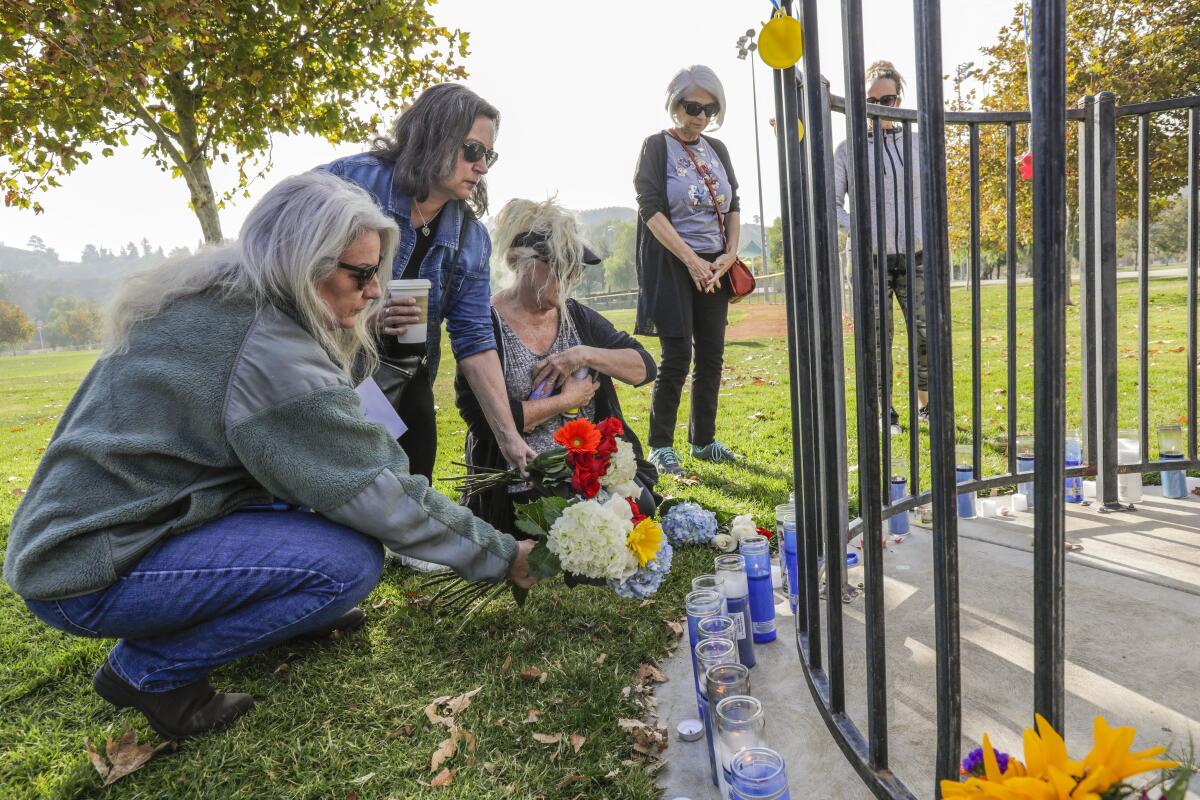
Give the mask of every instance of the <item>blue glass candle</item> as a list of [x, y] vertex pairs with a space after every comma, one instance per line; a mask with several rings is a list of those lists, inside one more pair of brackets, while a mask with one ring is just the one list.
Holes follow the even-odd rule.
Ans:
[[765, 719], [763, 705], [758, 699], [748, 695], [735, 695], [725, 697], [712, 705], [716, 725], [717, 751], [723, 772], [723, 780], [732, 789], [732, 762], [737, 755], [748, 748], [766, 746], [763, 736], [765, 725]]
[[726, 554], [714, 558], [715, 573], [724, 579], [728, 616], [737, 624], [737, 643], [740, 663], [752, 669], [756, 664], [753, 642], [748, 583], [745, 572], [745, 559], [740, 554]]
[[[963, 484], [974, 480], [973, 455], [973, 449], [970, 444], [955, 445], [956, 463], [956, 484]], [[976, 516], [976, 492], [957, 494], [958, 516], [962, 518], [972, 518]]]
[[727, 609], [725, 599], [724, 583], [723, 578], [714, 574], [707, 574], [698, 576], [692, 579], [692, 591], [709, 590], [717, 592], [721, 596], [722, 606], [721, 614], [727, 614]]
[[[1180, 425], [1167, 425], [1159, 427], [1160, 460], [1168, 461], [1177, 460], [1184, 460], [1184, 443], [1183, 430]], [[1186, 473], [1182, 470], [1165, 470], [1161, 472], [1162, 492], [1163, 497], [1175, 499], [1182, 499], [1187, 496]]]
[[[714, 616], [721, 615], [723, 611], [721, 597], [717, 592], [710, 590], [698, 590], [688, 594], [685, 599], [685, 605], [688, 625], [689, 645], [689, 652], [693, 652], [700, 639], [697, 626], [700, 620]], [[698, 698], [700, 694], [699, 674], [693, 657], [694, 688]]]
[[[751, 692], [751, 687], [748, 669], [739, 663], [733, 663], [710, 667], [706, 673], [707, 697], [711, 716], [715, 708], [724, 698], [732, 696], [748, 696]], [[724, 774], [724, 769], [717, 770], [719, 794], [720, 798], [727, 798], [731, 795]], [[714, 755], [720, 755], [719, 737], [714, 730]], [[711, 728], [716, 729], [715, 723]]]
[[[910, 530], [909, 525], [908, 512], [901, 512], [894, 515], [888, 519], [889, 530], [891, 534], [900, 536], [908, 534]], [[907, 479], [903, 476], [892, 476], [890, 484], [890, 499], [893, 504], [907, 498]]]
[[[1082, 466], [1082, 444], [1078, 434], [1071, 434], [1066, 437], [1064, 448], [1064, 465], [1068, 468]], [[1071, 503], [1083, 503], [1083, 482], [1082, 477], [1065, 477], [1064, 486], [1064, 501]]]
[[785, 590], [789, 599], [789, 605], [793, 614], [797, 612], [800, 587], [797, 530], [796, 519], [794, 513], [788, 513], [783, 517], [780, 544], [782, 551], [782, 563], [786, 585]]
[[765, 536], [754, 534], [741, 539], [739, 548], [745, 562], [745, 574], [747, 579], [752, 625], [752, 637], [755, 644], [759, 644], [774, 641], [777, 636], [775, 618], [774, 592], [771, 584], [770, 543]]
[[735, 800], [790, 800], [787, 775], [783, 759], [776, 751], [763, 747], [751, 747], [740, 751], [731, 761], [731, 797]]
[[705, 728], [710, 766], [710, 775], [713, 785], [719, 785], [713, 734], [714, 723], [707, 688], [707, 673], [710, 668], [726, 664], [737, 664], [736, 644], [728, 639], [709, 638], [701, 640], [693, 649], [693, 659], [701, 677], [699, 684], [698, 704], [700, 709], [700, 716]]
[[728, 640], [736, 646], [736, 626], [732, 619], [724, 614], [700, 619], [697, 625], [699, 641], [711, 638], [716, 638]]

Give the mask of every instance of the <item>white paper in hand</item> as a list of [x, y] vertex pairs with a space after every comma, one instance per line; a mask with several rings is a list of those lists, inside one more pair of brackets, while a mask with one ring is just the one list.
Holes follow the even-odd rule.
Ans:
[[407, 430], [407, 426], [395, 410], [373, 378], [369, 378], [357, 386], [355, 390], [359, 397], [362, 411], [364, 416], [368, 421], [382, 424], [393, 437], [398, 439]]

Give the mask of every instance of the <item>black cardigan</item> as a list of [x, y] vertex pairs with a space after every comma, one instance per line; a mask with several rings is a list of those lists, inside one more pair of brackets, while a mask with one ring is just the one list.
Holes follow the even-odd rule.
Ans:
[[[690, 293], [696, 291], [686, 268], [662, 245], [648, 228], [646, 223], [658, 212], [671, 220], [666, 188], [667, 148], [665, 132], [660, 131], [646, 138], [643, 143], [634, 178], [638, 209], [636, 236], [636, 263], [640, 291], [634, 332], [639, 335], [676, 337], [683, 336], [690, 337], [693, 332]], [[739, 213], [738, 184], [728, 151], [722, 142], [707, 136], [701, 136], [715, 151], [726, 171], [732, 191], [729, 213]], [[727, 275], [718, 291], [729, 292]]]
[[[463, 375], [459, 372], [455, 381], [455, 402], [468, 428], [465, 445], [465, 460], [467, 464], [485, 468], [504, 468], [508, 466], [475, 396]], [[607, 349], [634, 349], [642, 356], [647, 375], [639, 386], [655, 380], [657, 369], [655, 362], [638, 341], [628, 334], [615, 328], [610, 321], [594, 310], [573, 299], [567, 299], [567, 311], [583, 345]], [[593, 398], [596, 421], [614, 417], [620, 419], [625, 428], [624, 438], [631, 443], [638, 462], [638, 478], [647, 489], [657, 484], [658, 474], [656, 468], [644, 459], [642, 446], [638, 438], [625, 422], [612, 378], [599, 373], [597, 380], [600, 384]], [[496, 490], [478, 494], [462, 502], [474, 513], [501, 531], [512, 532], [512, 503], [506, 486]], [[509, 400], [517, 430], [523, 430], [524, 422], [522, 401]], [[498, 356], [503, 364], [503, 338], [493, 314]]]

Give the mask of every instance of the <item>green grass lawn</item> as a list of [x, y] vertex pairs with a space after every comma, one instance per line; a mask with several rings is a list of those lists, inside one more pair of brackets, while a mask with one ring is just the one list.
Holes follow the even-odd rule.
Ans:
[[[674, 571], [653, 603], [626, 602], [595, 586], [568, 590], [557, 580], [536, 587], [524, 609], [498, 601], [463, 628], [430, 616], [418, 576], [391, 563], [370, 602], [366, 629], [332, 644], [286, 645], [216, 671], [215, 686], [253, 692], [260, 705], [227, 732], [188, 743], [110, 789], [103, 789], [84, 751], [84, 739], [102, 740], [134, 727], [145, 741], [156, 738], [137, 713], [115, 711], [91, 692], [90, 679], [110, 643], [70, 637], [37, 622], [5, 586], [0, 594], [0, 797], [244, 798], [573, 797], [656, 798], [653, 763], [637, 754], [616, 720], [643, 714], [630, 687], [640, 663], [667, 655], [674, 641], [666, 620], [677, 619], [692, 576], [709, 570], [711, 550], [677, 552]], [[667, 481], [664, 491], [732, 512], [751, 512], [764, 524], [790, 489], [791, 446], [785, 340], [763, 339], [728, 342], [717, 435], [749, 458], [738, 466], [688, 465], [700, 481], [695, 486]], [[96, 355], [93, 351], [0, 359], [0, 538], [3, 534], [66, 402]], [[1155, 281], [1151, 301], [1151, 371], [1152, 421], [1176, 421], [1184, 411], [1184, 354], [1172, 351], [1186, 342], [1184, 281]], [[985, 288], [983, 324], [985, 473], [1001, 470], [1006, 419], [1004, 320], [1004, 287]], [[459, 722], [479, 739], [474, 755], [462, 750], [447, 764], [458, 773], [447, 787], [429, 788], [429, 760], [445, 733], [427, 721], [422, 710], [436, 696], [464, 693], [482, 686]], [[449, 392], [449, 368], [437, 385], [441, 444], [437, 475], [454, 475], [464, 430]], [[969, 423], [968, 295], [955, 290], [956, 413], [962, 426]], [[1030, 289], [1024, 286], [1020, 292], [1018, 418], [1032, 426]], [[1136, 420], [1136, 361], [1121, 352], [1122, 424]], [[621, 391], [627, 421], [644, 436], [648, 423], [649, 388]], [[1121, 284], [1120, 330], [1135, 331], [1136, 285]], [[1069, 352], [1068, 419], [1078, 420], [1078, 345]], [[897, 389], [906, 392], [902, 326], [897, 332]], [[517, 673], [532, 666], [547, 674], [544, 682], [524, 680]], [[565, 734], [561, 745], [538, 744], [534, 733]], [[632, 328], [632, 311], [610, 314], [619, 327]], [[566, 742], [571, 733], [588, 737], [578, 754]], [[762, 307], [735, 308], [733, 323]], [[1068, 331], [1078, 330], [1077, 309], [1068, 310]], [[532, 708], [542, 712], [538, 723], [522, 724]], [[848, 396], [853, 399], [853, 364], [848, 365]], [[1136, 335], [1130, 332], [1120, 346], [1135, 347]], [[900, 453], [909, 441], [904, 434], [895, 441]], [[686, 394], [679, 426], [686, 425]]]

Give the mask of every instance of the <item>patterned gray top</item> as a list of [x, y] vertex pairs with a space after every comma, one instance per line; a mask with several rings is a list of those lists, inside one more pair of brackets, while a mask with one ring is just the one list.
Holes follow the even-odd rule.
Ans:
[[[664, 133], [667, 147], [666, 169], [666, 187], [672, 225], [686, 244], [698, 253], [718, 253], [724, 251], [724, 242], [710, 191], [692, 159], [674, 137]], [[688, 145], [703, 168], [707, 170], [715, 182], [714, 186], [722, 215], [728, 213], [732, 197], [731, 187], [725, 167], [713, 148], [702, 138], [695, 144]]]
[[[550, 355], [562, 352], [582, 343], [568, 314], [561, 313], [557, 337], [548, 352], [539, 354], [533, 353], [513, 331], [493, 306], [492, 313], [498, 320], [503, 342], [503, 367], [510, 401], [520, 402], [528, 399], [533, 390], [532, 377], [535, 364]], [[543, 422], [531, 431], [522, 434], [530, 448], [540, 453], [557, 445], [552, 436], [568, 419], [559, 414]], [[594, 401], [590, 401], [582, 410], [582, 416], [591, 419], [594, 415]]]

